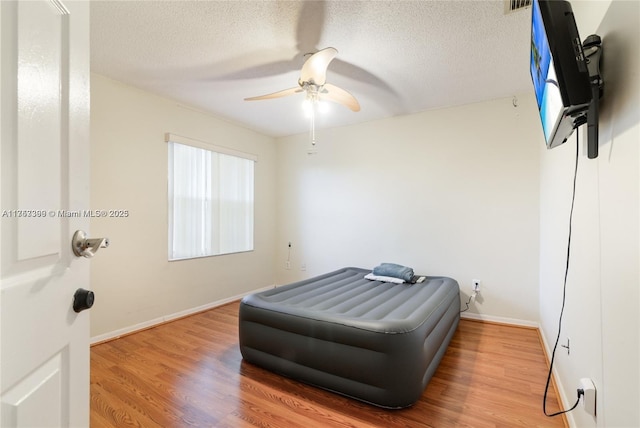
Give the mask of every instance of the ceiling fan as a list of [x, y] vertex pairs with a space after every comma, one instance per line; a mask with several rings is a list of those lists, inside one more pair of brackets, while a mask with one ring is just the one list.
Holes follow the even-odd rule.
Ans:
[[[306, 93], [306, 102], [310, 115], [310, 134], [311, 146], [315, 148], [315, 114], [319, 101], [324, 100], [332, 101], [346, 106], [356, 113], [360, 110], [360, 106], [356, 98], [347, 91], [332, 84], [326, 83], [326, 74], [329, 63], [334, 59], [338, 52], [334, 47], [328, 47], [313, 54], [305, 61], [301, 70], [301, 75], [298, 81], [298, 87], [294, 87], [269, 94], [253, 97], [245, 98], [246, 101], [251, 101], [278, 98], [302, 92]], [[314, 149], [308, 153], [314, 153]]]
[[306, 99], [314, 107], [318, 101], [325, 100], [335, 102], [343, 105], [355, 112], [360, 111], [360, 106], [356, 98], [346, 90], [326, 82], [326, 74], [328, 66], [338, 53], [336, 49], [332, 47], [328, 47], [313, 54], [304, 62], [298, 82], [298, 87], [294, 87], [269, 94], [247, 98], [244, 100], [249, 101], [272, 99], [287, 96], [302, 92], [306, 92]]

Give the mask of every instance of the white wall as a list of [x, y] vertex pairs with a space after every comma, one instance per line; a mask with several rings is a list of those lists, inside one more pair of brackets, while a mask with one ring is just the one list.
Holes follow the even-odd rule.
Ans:
[[[580, 407], [569, 415], [571, 422], [578, 427], [640, 427], [640, 323], [638, 307], [640, 302], [639, 200], [640, 196], [640, 150], [640, 81], [637, 45], [640, 40], [640, 3], [634, 1], [592, 2], [572, 1], [581, 37], [597, 32], [603, 39], [603, 73], [605, 80], [605, 94], [601, 106], [600, 135], [600, 154], [597, 160], [588, 160], [581, 142], [572, 238], [571, 261], [567, 289], [567, 300], [561, 337], [562, 344], [570, 337], [571, 351], [569, 356], [561, 347], [557, 354], [555, 368], [567, 401], [573, 404], [580, 377], [593, 378], [597, 388], [597, 419], [588, 415]], [[568, 223], [576, 143], [575, 134], [565, 145], [541, 154], [540, 249], [540, 316], [543, 333], [549, 346], [553, 346], [556, 338], [566, 254]], [[584, 141], [585, 126], [580, 131], [580, 141]]]
[[[95, 337], [136, 326], [274, 284], [275, 190], [276, 150], [274, 140], [205, 114], [180, 106], [176, 102], [153, 95], [93, 74], [91, 86], [91, 209], [121, 209], [130, 211], [128, 218], [98, 218], [91, 221], [91, 237], [107, 236], [111, 239], [111, 247], [101, 250], [91, 261], [91, 285], [96, 295], [96, 302], [91, 312], [91, 336]], [[167, 146], [163, 139], [166, 132], [173, 133], [258, 155], [255, 171], [255, 251], [244, 253], [173, 262], [167, 262]]]
[[[410, 266], [419, 274], [452, 276], [460, 283], [465, 299], [469, 295], [472, 278], [484, 281], [481, 296], [469, 312], [509, 320], [538, 321], [539, 140], [530, 135], [541, 136], [534, 99], [532, 95], [520, 99], [518, 108], [513, 107], [512, 98], [406, 116], [346, 127], [317, 131], [317, 155], [307, 155], [308, 135], [300, 135], [278, 139], [278, 181], [277, 281], [281, 284], [346, 266], [371, 268], [382, 262], [394, 262]], [[292, 270], [285, 270], [288, 242], [292, 243], [291, 256]]]

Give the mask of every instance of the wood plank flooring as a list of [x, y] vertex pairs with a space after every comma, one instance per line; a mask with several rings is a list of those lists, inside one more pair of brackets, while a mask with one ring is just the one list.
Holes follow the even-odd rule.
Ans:
[[[279, 376], [243, 361], [238, 346], [238, 301], [226, 305], [108, 342], [91, 347], [91, 427], [303, 427], [474, 427], [566, 427], [565, 417], [548, 418], [542, 414], [542, 399], [547, 370], [547, 364], [536, 330], [464, 320], [463, 319], [438, 369], [420, 400], [411, 408], [399, 410], [384, 410]], [[547, 410], [551, 412], [558, 410], [555, 391], [550, 389]]]

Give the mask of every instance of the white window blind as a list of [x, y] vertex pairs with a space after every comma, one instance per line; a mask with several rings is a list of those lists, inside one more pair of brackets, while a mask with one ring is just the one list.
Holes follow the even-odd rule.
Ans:
[[207, 143], [201, 143], [195, 148], [192, 140], [168, 134], [166, 139], [168, 144], [168, 200], [169, 222], [169, 260], [178, 260], [247, 251], [253, 250], [254, 208], [254, 166], [255, 156], [213, 146], [208, 149], [201, 147]]

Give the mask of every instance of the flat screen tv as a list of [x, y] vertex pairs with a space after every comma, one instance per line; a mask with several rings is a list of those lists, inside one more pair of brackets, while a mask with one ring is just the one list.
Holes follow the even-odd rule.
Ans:
[[532, 10], [530, 70], [547, 148], [552, 148], [565, 143], [575, 128], [587, 121], [587, 113], [592, 97], [591, 87], [588, 67], [570, 3], [566, 1], [554, 0], [534, 0]]

